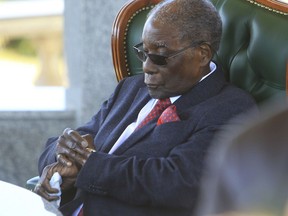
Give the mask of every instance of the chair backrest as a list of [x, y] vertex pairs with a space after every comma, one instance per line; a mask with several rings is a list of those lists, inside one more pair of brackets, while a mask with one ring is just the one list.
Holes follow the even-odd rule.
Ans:
[[[282, 3], [271, 0], [210, 0], [215, 6], [219, 12], [223, 23], [223, 31], [221, 44], [218, 53], [215, 57], [223, 69], [230, 81], [239, 87], [251, 93], [259, 103], [273, 97], [279, 97], [285, 100], [286, 96], [286, 73], [288, 73], [288, 4]], [[141, 41], [142, 30], [148, 13], [160, 0], [132, 0], [124, 5], [118, 14], [114, 22], [112, 33], [112, 57], [117, 79], [120, 80], [124, 77], [142, 73], [142, 64], [135, 56], [133, 50], [133, 46]]]
[[258, 102], [262, 102], [272, 97], [286, 97], [286, 73], [288, 62], [288, 5], [279, 2], [268, 0], [235, 0], [231, 1], [227, 0], [211, 0], [216, 7], [220, 14], [223, 24], [222, 42], [218, 54], [219, 60], [224, 70], [228, 75], [230, 81], [239, 87], [246, 90], [251, 93]]
[[121, 8], [116, 17], [112, 29], [112, 38], [111, 42], [112, 50], [112, 57], [117, 79], [118, 81], [122, 79], [127, 76], [130, 76], [142, 73], [142, 64], [136, 57], [133, 50], [133, 46], [141, 41], [142, 31], [148, 12], [158, 3], [162, 0], [133, 0], [128, 2]]

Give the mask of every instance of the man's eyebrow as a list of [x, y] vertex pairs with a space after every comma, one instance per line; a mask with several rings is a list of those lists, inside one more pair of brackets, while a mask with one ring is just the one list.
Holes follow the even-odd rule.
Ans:
[[158, 48], [167, 47], [167, 43], [164, 41], [156, 41], [152, 43]]

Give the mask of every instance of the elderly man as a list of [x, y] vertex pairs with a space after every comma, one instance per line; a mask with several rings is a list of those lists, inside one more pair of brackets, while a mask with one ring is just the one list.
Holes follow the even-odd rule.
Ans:
[[216, 10], [209, 1], [201, 0], [168, 0], [161, 3], [151, 11], [144, 26], [142, 41], [134, 47], [137, 56], [143, 63], [144, 74], [131, 77], [121, 81], [112, 95], [102, 106], [96, 115], [85, 125], [74, 130], [66, 129], [61, 137], [48, 139], [46, 148], [39, 161], [39, 171], [42, 175], [36, 190], [37, 193], [49, 200], [54, 200], [60, 197], [49, 195], [58, 191], [50, 187], [49, 182], [53, 173], [58, 172], [61, 176], [63, 182], [61, 186], [63, 195], [76, 189], [77, 192], [73, 200], [60, 208], [65, 215], [76, 215], [83, 210], [85, 215], [138, 215], [166, 215], [189, 215], [193, 212], [195, 203], [197, 199], [200, 179], [205, 155], [216, 132], [232, 117], [256, 107], [254, 100], [245, 92], [227, 83], [219, 67], [211, 61], [214, 51], [218, 49], [221, 35], [221, 21]]

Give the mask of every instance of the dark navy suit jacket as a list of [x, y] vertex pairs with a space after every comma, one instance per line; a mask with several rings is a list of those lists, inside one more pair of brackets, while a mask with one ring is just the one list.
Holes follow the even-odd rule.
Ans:
[[[94, 144], [97, 151], [90, 156], [80, 172], [75, 186], [82, 191], [80, 198], [84, 205], [84, 212], [85, 216], [95, 215], [99, 216], [106, 215], [112, 216], [117, 215], [130, 216], [173, 215], [178, 216], [191, 215], [196, 203], [201, 175], [203, 167], [204, 158], [216, 132], [233, 117], [257, 106], [250, 95], [226, 82], [221, 71], [217, 70], [182, 96], [174, 103], [181, 121], [167, 123], [157, 126], [156, 119], [134, 133], [111, 155], [107, 153], [127, 126], [136, 119], [139, 112], [151, 98], [143, 81], [143, 75], [139, 75], [128, 78], [120, 82], [112, 96], [102, 106], [99, 112], [85, 125], [77, 129], [82, 134], [88, 133], [94, 135]], [[46, 145], [46, 149], [39, 160], [39, 173], [48, 164], [55, 162], [55, 138], [50, 138]], [[69, 211], [73, 211], [79, 204], [79, 198], [61, 209], [66, 215], [70, 215]]]

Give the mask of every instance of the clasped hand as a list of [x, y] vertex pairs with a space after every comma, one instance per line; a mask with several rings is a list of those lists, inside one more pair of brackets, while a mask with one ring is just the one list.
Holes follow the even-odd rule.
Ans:
[[56, 154], [57, 162], [56, 162], [45, 167], [43, 171], [39, 181], [34, 190], [38, 194], [49, 201], [59, 200], [58, 196], [50, 195], [53, 194], [58, 193], [58, 190], [51, 187], [49, 182], [55, 172], [58, 172], [62, 178], [61, 190], [65, 190], [69, 189], [73, 186], [75, 182], [80, 169], [86, 162], [91, 153], [94, 152], [93, 139], [91, 135], [85, 135], [81, 136], [78, 132], [73, 130], [69, 128], [66, 128], [63, 133], [58, 139], [56, 146]]
[[73, 130], [69, 128], [66, 128], [63, 133], [58, 139], [58, 141], [56, 147], [56, 151], [57, 161], [58, 161], [64, 165], [69, 166], [73, 165], [72, 164], [72, 163], [76, 163], [78, 165], [83, 166], [90, 155], [94, 150], [93, 141], [91, 135], [85, 135], [81, 136], [78, 132]]

